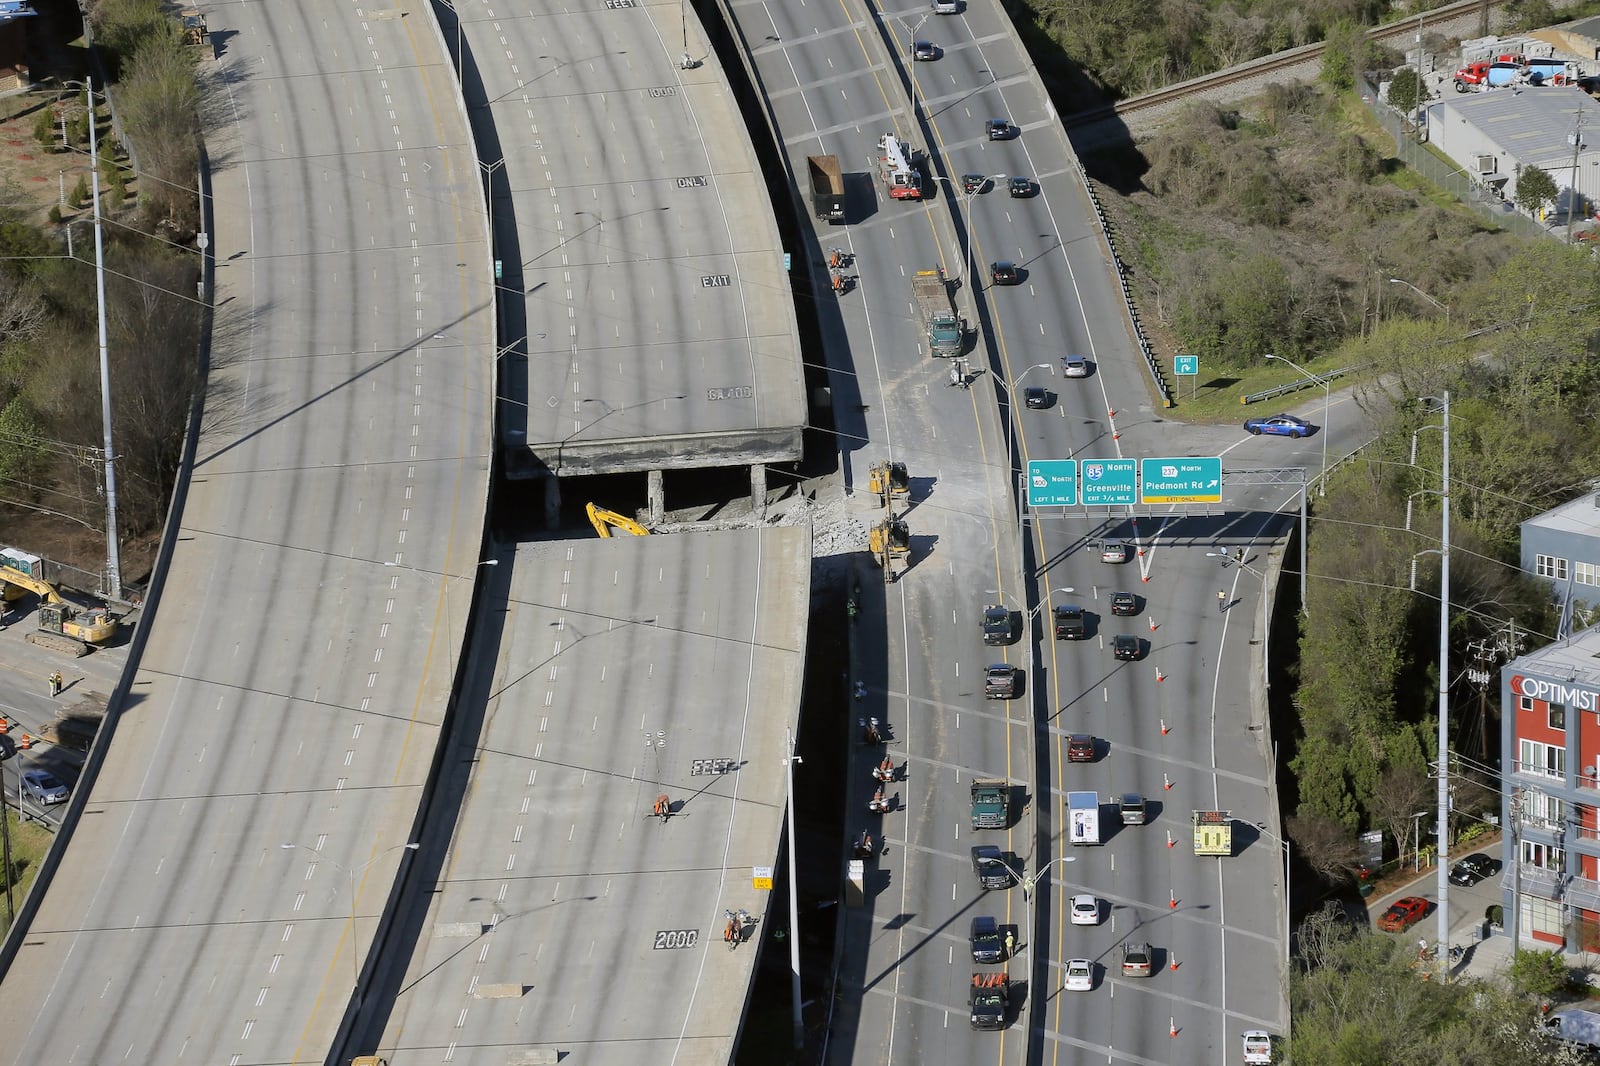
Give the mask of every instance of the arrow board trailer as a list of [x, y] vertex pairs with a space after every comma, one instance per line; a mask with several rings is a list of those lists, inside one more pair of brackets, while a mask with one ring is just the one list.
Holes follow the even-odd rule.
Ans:
[[1231, 857], [1232, 852], [1231, 833], [1232, 818], [1231, 811], [1192, 811], [1194, 854], [1199, 855], [1225, 857]]
[[1068, 793], [1069, 817], [1069, 842], [1073, 845], [1098, 845], [1102, 843], [1099, 825], [1099, 802], [1097, 793], [1090, 791], [1073, 791]]

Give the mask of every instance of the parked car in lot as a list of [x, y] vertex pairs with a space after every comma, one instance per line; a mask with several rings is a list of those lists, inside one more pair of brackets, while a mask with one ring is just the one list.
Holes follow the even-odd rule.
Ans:
[[1287, 414], [1279, 414], [1271, 416], [1258, 417], [1247, 419], [1243, 424], [1243, 428], [1248, 432], [1255, 435], [1272, 435], [1285, 436], [1298, 439], [1307, 436], [1313, 431], [1313, 427], [1307, 422], [1295, 416]]
[[1031, 197], [1035, 191], [1035, 186], [1031, 178], [1020, 176], [1012, 176], [1009, 182], [1009, 193], [1012, 198], [1024, 198]]
[[1503, 863], [1485, 853], [1475, 853], [1461, 859], [1452, 866], [1448, 879], [1451, 884], [1469, 887], [1499, 872]]
[[1116, 659], [1124, 661], [1136, 661], [1142, 656], [1142, 643], [1140, 638], [1127, 634], [1117, 634], [1113, 639], [1113, 654]]
[[1429, 900], [1418, 896], [1407, 896], [1395, 901], [1380, 917], [1378, 923], [1380, 929], [1391, 932], [1401, 932], [1425, 917], [1430, 907]]
[[994, 285], [1001, 286], [1012, 286], [1020, 283], [1020, 270], [1014, 262], [1006, 261], [996, 261], [991, 264], [991, 278]]
[[68, 788], [47, 771], [38, 769], [24, 771], [21, 778], [23, 794], [43, 805], [51, 805], [63, 802], [69, 798], [70, 792]]
[[1115, 591], [1110, 594], [1110, 607], [1112, 615], [1121, 616], [1132, 616], [1138, 614], [1138, 600], [1134, 593], [1123, 591]]

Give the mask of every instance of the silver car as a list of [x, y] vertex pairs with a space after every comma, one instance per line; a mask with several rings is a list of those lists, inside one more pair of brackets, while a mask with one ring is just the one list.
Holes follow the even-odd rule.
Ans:
[[69, 789], [46, 770], [26, 770], [22, 775], [22, 792], [42, 805], [52, 805], [66, 801], [70, 793]]
[[1083, 356], [1070, 354], [1063, 357], [1063, 376], [1070, 378], [1087, 378], [1090, 373], [1090, 362]]

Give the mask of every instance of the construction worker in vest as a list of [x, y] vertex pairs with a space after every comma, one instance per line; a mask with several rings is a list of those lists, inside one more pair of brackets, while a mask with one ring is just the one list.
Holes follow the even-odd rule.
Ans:
[[59, 671], [53, 671], [49, 676], [50, 695], [54, 697], [58, 696], [62, 690], [63, 686], [63, 677]]

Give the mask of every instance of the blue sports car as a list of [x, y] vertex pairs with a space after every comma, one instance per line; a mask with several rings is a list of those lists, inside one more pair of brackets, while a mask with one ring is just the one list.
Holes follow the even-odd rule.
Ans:
[[1278, 414], [1273, 416], [1247, 419], [1243, 425], [1244, 429], [1254, 435], [1268, 434], [1299, 438], [1309, 435], [1314, 428], [1304, 420], [1288, 414]]

